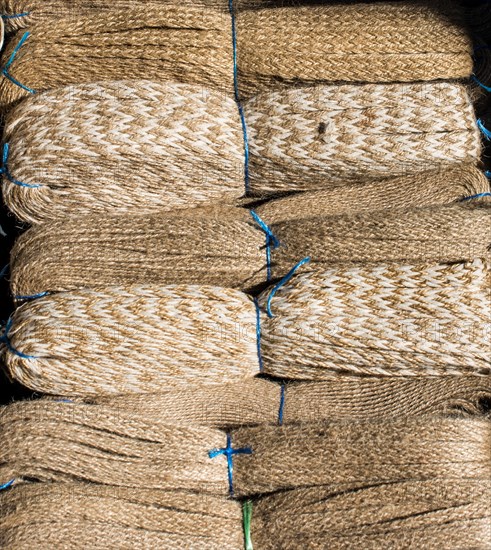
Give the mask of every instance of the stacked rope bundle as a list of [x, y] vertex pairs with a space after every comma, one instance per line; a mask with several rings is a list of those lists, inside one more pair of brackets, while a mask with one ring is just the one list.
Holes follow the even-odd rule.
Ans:
[[[296, 199], [267, 203], [252, 212], [232, 207], [219, 207], [208, 209], [175, 210], [167, 213], [104, 218], [94, 215], [46, 223], [33, 227], [19, 238], [11, 253], [11, 289], [16, 298], [37, 296], [46, 292], [72, 290], [89, 287], [100, 288], [105, 285], [192, 284], [207, 284], [246, 289], [284, 275], [301, 259], [309, 255], [312, 265], [322, 270], [333, 266], [386, 263], [403, 264], [465, 261], [488, 256], [491, 242], [491, 209], [487, 198], [447, 206], [369, 211], [332, 216], [315, 215], [315, 209], [323, 210], [322, 197], [310, 211], [308, 195], [303, 197], [307, 217], [295, 219]], [[277, 222], [269, 223], [269, 212]]]
[[[432, 7], [383, 3], [378, 5], [360, 4], [356, 6], [298, 6], [286, 8], [245, 10], [237, 16], [237, 53], [241, 94], [247, 96], [278, 81], [317, 83], [336, 81], [407, 82], [470, 77], [472, 69], [471, 45], [461, 19], [457, 21]], [[229, 15], [218, 9], [204, 9], [202, 1], [191, 5], [164, 2], [142, 6], [133, 3], [125, 9], [117, 5], [100, 17], [59, 16], [43, 23], [43, 18], [29, 26], [29, 36], [23, 28], [13, 35], [2, 57], [4, 79], [0, 83], [1, 104], [5, 107], [30, 94], [62, 86], [111, 78], [159, 78], [213, 85], [228, 93], [232, 93], [232, 45]], [[23, 17], [6, 19], [19, 25]], [[91, 63], [87, 63], [87, 50], [90, 46]], [[324, 39], [318, 42], [319, 31]]]
[[475, 260], [469, 263], [398, 265], [387, 264], [359, 267], [342, 267], [299, 274], [285, 284], [268, 289], [256, 301], [240, 291], [218, 287], [190, 285], [109, 287], [51, 294], [31, 301], [19, 307], [7, 324], [3, 338], [4, 360], [12, 378], [35, 390], [61, 395], [91, 395], [159, 391], [166, 387], [218, 383], [249, 378], [261, 373], [284, 378], [322, 380], [345, 374], [387, 376], [490, 375], [491, 369], [488, 352], [491, 305], [489, 301], [490, 271], [487, 261]]
[[31, 415], [29, 410], [16, 406], [4, 411], [0, 418], [0, 427], [4, 443], [0, 451], [0, 478], [16, 485], [33, 480], [44, 482], [87, 482], [143, 489], [188, 490], [223, 496], [231, 495], [241, 497], [309, 486], [328, 485], [341, 491], [353, 484], [376, 484], [407, 480], [489, 480], [491, 464], [489, 449], [491, 442], [491, 422], [485, 419], [425, 417], [402, 419], [316, 423], [304, 423], [300, 425], [243, 427], [227, 432], [201, 426], [171, 426], [157, 419], [104, 417], [85, 418], [83, 408], [71, 407], [70, 414], [56, 420]]
[[45, 486], [25, 485], [0, 497], [0, 508], [5, 511], [0, 518], [0, 542], [5, 550], [45, 549], [64, 546], [70, 540], [70, 548], [80, 550], [90, 549], [151, 548], [191, 548], [195, 550], [219, 550], [296, 548], [300, 542], [305, 547], [315, 547], [320, 539], [333, 550], [347, 550], [354, 546], [403, 550], [411, 546], [432, 549], [471, 547], [476, 550], [487, 550], [491, 532], [489, 501], [491, 497], [490, 481], [455, 480], [432, 481], [402, 481], [374, 486], [353, 484], [350, 491], [338, 493], [328, 486], [295, 490], [259, 498], [243, 504], [217, 497], [186, 492], [171, 492], [74, 483], [56, 483]]
[[233, 98], [233, 59], [229, 15], [215, 10], [205, 10], [199, 6], [187, 6], [176, 3], [157, 7], [134, 2], [130, 8], [110, 10], [105, 17], [75, 19], [59, 17], [46, 24], [41, 23], [32, 25], [27, 32], [23, 30], [13, 35], [7, 44], [2, 56], [3, 77], [0, 81], [0, 104], [5, 109], [13, 106], [18, 100], [41, 91], [73, 84], [113, 79], [146, 79], [169, 80], [213, 87]]
[[22, 414], [51, 423], [72, 421], [74, 414], [89, 424], [102, 418], [130, 424], [136, 419], [144, 419], [149, 423], [163, 423], [173, 427], [201, 426], [223, 429], [257, 425], [275, 424], [282, 425], [329, 421], [386, 419], [414, 416], [449, 415], [458, 416], [483, 414], [486, 402], [491, 399], [491, 383], [488, 377], [438, 377], [434, 378], [382, 378], [378, 379], [358, 378], [340, 378], [324, 382], [303, 382], [282, 384], [258, 378], [213, 386], [164, 388], [159, 393], [110, 396], [97, 395], [91, 398], [84, 397], [73, 400], [46, 398], [11, 405], [1, 411], [11, 414], [14, 409], [22, 410]]
[[[240, 117], [233, 99], [195, 85], [143, 81], [116, 81], [61, 88], [39, 94], [23, 102], [8, 114], [4, 135], [4, 194], [7, 204], [21, 219], [37, 222], [61, 215], [95, 212], [118, 214], [143, 210], [158, 211], [240, 198], [244, 192], [244, 148]], [[438, 180], [442, 171], [458, 169], [458, 163], [475, 164], [480, 156], [480, 136], [468, 94], [462, 85], [445, 83], [402, 85], [327, 86], [260, 94], [245, 105], [249, 144], [248, 191], [251, 195], [267, 196], [278, 192], [323, 189], [350, 182], [363, 183], [412, 174], [420, 178], [433, 169]]]

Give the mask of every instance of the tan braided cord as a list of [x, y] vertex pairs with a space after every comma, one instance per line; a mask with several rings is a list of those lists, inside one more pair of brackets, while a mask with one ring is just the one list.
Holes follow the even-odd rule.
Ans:
[[[36, 225], [19, 238], [11, 253], [11, 288], [14, 296], [28, 296], [50, 291], [61, 291], [109, 285], [158, 284], [208, 284], [247, 289], [267, 280], [267, 257], [265, 232], [247, 210], [226, 206], [207, 209], [176, 210], [159, 214], [104, 217], [93, 215]], [[276, 248], [271, 245], [271, 278], [283, 277], [302, 257], [310, 256], [312, 266], [324, 269], [345, 264], [451, 262], [486, 257], [491, 243], [491, 212], [489, 199], [438, 207], [357, 212], [334, 216], [315, 216], [313, 209], [305, 214], [314, 216], [275, 222], [269, 227], [280, 243]], [[268, 203], [257, 210], [264, 222], [269, 223], [268, 211], [283, 220], [273, 203]]]
[[259, 195], [282, 191], [303, 190], [322, 187], [326, 181], [340, 182], [361, 179], [377, 179], [432, 169], [439, 169], [455, 162], [478, 162], [481, 152], [481, 137], [477, 128], [473, 107], [465, 87], [459, 84], [445, 83], [423, 83], [425, 84], [350, 85], [291, 88], [281, 91], [258, 94], [244, 105], [248, 124], [251, 160], [250, 193]]
[[[317, 545], [319, 538], [333, 550], [347, 550], [356, 545], [405, 550], [411, 545], [431, 550], [471, 546], [476, 550], [486, 550], [491, 533], [490, 499], [491, 487], [489, 480], [467, 480], [400, 481], [389, 484], [353, 484], [345, 492], [339, 492], [328, 485], [294, 490], [254, 499], [252, 508], [251, 541], [255, 548], [294, 548], [299, 541], [308, 546]], [[0, 539], [5, 550], [45, 550], [70, 544], [70, 549], [119, 550], [123, 548], [191, 548], [195, 550], [236, 550], [244, 547], [241, 503], [226, 498], [181, 491], [137, 490], [116, 486], [79, 483], [26, 484], [0, 496]]]
[[223, 453], [212, 453], [228, 447], [247, 451], [234, 454], [232, 489], [237, 497], [326, 484], [339, 489], [355, 483], [389, 483], [402, 480], [471, 479], [489, 479], [490, 467], [491, 423], [486, 419], [424, 417], [405, 419], [311, 423], [299, 425], [243, 427], [228, 433], [201, 426], [170, 426], [164, 423], [134, 417], [131, 423], [124, 419], [98, 417], [87, 421], [80, 410], [74, 409], [72, 415], [64, 421], [52, 422], [41, 417], [33, 417], [20, 407], [13, 407], [0, 415], [0, 428], [4, 442], [0, 451], [0, 479], [16, 479], [14, 487], [26, 481], [59, 482], [82, 481], [140, 489], [189, 490], [225, 496], [230, 493], [227, 458]]
[[367, 82], [422, 81], [468, 77], [472, 71], [471, 44], [459, 10], [454, 3], [431, 2], [430, 6], [420, 2], [377, 2], [369, 3], [310, 5], [248, 11], [239, 14], [237, 20], [238, 28], [239, 80], [242, 93], [247, 96], [280, 83], [294, 84], [300, 81], [313, 83], [325, 81], [356, 81]]
[[[47, 23], [36, 23], [29, 27], [30, 34], [9, 68], [9, 74], [25, 87], [38, 92], [63, 86], [105, 80], [132, 78], [143, 79], [170, 80], [213, 87], [233, 98], [233, 65], [232, 42], [230, 34], [230, 16], [217, 10], [207, 10], [200, 6], [174, 4], [157, 7], [137, 2], [126, 9], [112, 10], [103, 17], [89, 18], [58, 17]], [[2, 75], [0, 82], [0, 104], [5, 110], [22, 98], [33, 94]], [[2, 67], [6, 64], [26, 33], [23, 29], [11, 36], [2, 55]]]
[[[232, 201], [244, 193], [243, 137], [237, 107], [234, 100], [214, 90], [195, 85], [168, 82], [136, 81], [131, 80], [66, 87], [33, 96], [8, 113], [3, 140], [9, 144], [8, 168], [10, 177], [4, 179], [4, 199], [11, 209], [23, 219], [34, 222], [68, 213], [75, 215], [93, 212], [120, 214], [131, 212], [158, 211], [222, 201]], [[11, 182], [12, 178], [31, 187], [22, 186]]]
[[[215, 90], [196, 85], [132, 80], [70, 86], [34, 95], [8, 113], [3, 139], [9, 146], [4, 186], [5, 203], [22, 219], [34, 223], [55, 217], [95, 212], [117, 214], [146, 211], [151, 212], [237, 200], [244, 194], [244, 146], [241, 124], [234, 100]], [[462, 162], [467, 163], [470, 178], [480, 154], [481, 140], [469, 98], [464, 86], [445, 83], [426, 84], [325, 86], [257, 96], [246, 105], [250, 152], [249, 173], [250, 192], [254, 195], [269, 195], [281, 192], [330, 188], [351, 184], [403, 185], [435, 181], [435, 195]], [[378, 202], [391, 205], [390, 197], [380, 190]], [[404, 181], [391, 181], [394, 176], [402, 177]], [[403, 200], [395, 196], [393, 205]]]
[[284, 378], [321, 380], [343, 375], [401, 376], [490, 375], [489, 332], [491, 326], [490, 273], [488, 262], [476, 260], [468, 263], [417, 265], [381, 265], [323, 270], [299, 274], [276, 292], [270, 305], [271, 319], [264, 309], [271, 290], [260, 296], [261, 309], [256, 308], [252, 299], [238, 290], [192, 285], [109, 287], [99, 290], [84, 290], [48, 295], [26, 303], [17, 309], [6, 329], [7, 345], [3, 346], [4, 360], [11, 377], [36, 390], [54, 394], [83, 395], [158, 391], [168, 386], [220, 383], [253, 377], [263, 369], [265, 373]]

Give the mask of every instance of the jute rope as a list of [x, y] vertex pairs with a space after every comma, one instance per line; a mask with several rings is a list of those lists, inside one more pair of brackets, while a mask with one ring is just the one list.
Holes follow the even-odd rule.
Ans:
[[[344, 6], [321, 5], [242, 11], [237, 18], [237, 47], [240, 89], [243, 97], [280, 82], [368, 81], [372, 82], [415, 81], [469, 77], [472, 71], [471, 44], [461, 17], [455, 11], [455, 4], [446, 3], [446, 12], [455, 15], [451, 17], [432, 7], [397, 3], [363, 4]], [[144, 78], [175, 79], [193, 83], [213, 84], [227, 93], [232, 93], [233, 64], [230, 15], [222, 9], [206, 9], [202, 3], [153, 3], [142, 5], [133, 3], [101, 12], [90, 8], [89, 17], [77, 16], [77, 9], [69, 16], [63, 10], [55, 17], [43, 18], [14, 34], [2, 58], [2, 66], [6, 65], [25, 33], [31, 33], [20, 54], [7, 68], [11, 77], [0, 80], [0, 95], [4, 107], [32, 93], [65, 85], [111, 78]], [[23, 17], [6, 19], [10, 24], [21, 25]], [[86, 59], [88, 45], [91, 49], [89, 64]], [[48, 17], [52, 9], [41, 9]], [[16, 6], [13, 11], [30, 9]]]
[[[14, 296], [30, 296], [49, 291], [63, 291], [89, 287], [97, 288], [110, 285], [157, 284], [211, 284], [243, 289], [283, 276], [302, 258], [309, 256], [313, 266], [322, 269], [349, 264], [452, 262], [486, 257], [491, 243], [491, 218], [490, 199], [474, 200], [448, 206], [346, 213], [335, 216], [316, 215], [315, 208], [322, 208], [320, 201], [309, 213], [309, 202], [317, 200], [305, 197], [306, 217], [291, 219], [296, 214], [281, 214], [285, 203], [267, 203], [256, 211], [260, 219], [270, 227], [264, 226], [247, 210], [231, 207], [204, 209], [176, 210], [159, 214], [104, 217], [94, 215], [46, 223], [31, 228], [19, 238], [11, 253], [11, 288]], [[285, 204], [295, 213], [296, 203], [292, 201]], [[287, 220], [269, 223], [269, 211], [274, 219]]]
[[386, 376], [490, 375], [489, 338], [491, 313], [489, 264], [476, 259], [469, 263], [418, 265], [385, 264], [361, 267], [349, 267], [300, 273], [284, 284], [265, 291], [257, 302], [240, 291], [218, 287], [188, 285], [113, 287], [53, 294], [29, 301], [17, 309], [5, 328], [3, 351], [4, 360], [11, 377], [36, 390], [54, 394], [73, 395], [156, 392], [168, 387], [227, 382], [250, 378], [261, 372], [282, 378], [323, 380], [346, 374]]
[[29, 31], [17, 31], [7, 44], [1, 59], [4, 70], [0, 83], [0, 105], [4, 108], [11, 106], [20, 99], [48, 89], [86, 82], [126, 78], [168, 80], [213, 87], [233, 98], [233, 55], [230, 22], [230, 16], [217, 10], [207, 10], [200, 6], [187, 6], [176, 3], [157, 6], [136, 2], [126, 9], [115, 9], [92, 18], [56, 17], [45, 23], [40, 22], [29, 27]]
[[385, 2], [381, 3], [357, 3], [349, 5], [314, 5], [247, 11], [238, 15], [238, 23], [239, 80], [243, 94], [247, 96], [265, 88], [270, 88], [279, 82], [284, 83], [335, 81], [385, 82], [404, 81], [425, 81], [468, 77], [472, 72], [471, 41], [467, 34], [460, 9], [452, 2], [431, 2], [431, 6], [416, 2]]
[[201, 426], [223, 429], [269, 424], [284, 425], [323, 421], [385, 419], [402, 417], [446, 414], [458, 416], [483, 414], [487, 403], [491, 398], [491, 384], [489, 377], [381, 378], [353, 378], [337, 378], [326, 382], [278, 383], [259, 378], [212, 386], [163, 388], [159, 393], [127, 394], [120, 396], [97, 395], [68, 401], [54, 397], [14, 404], [1, 412], [10, 411], [17, 407], [24, 415], [54, 423], [71, 421], [75, 416], [90, 424], [102, 418], [131, 424], [135, 419], [145, 419], [149, 422], [164, 423], [174, 427]]
[[[295, 548], [299, 543], [308, 547], [321, 542], [336, 550], [347, 550], [354, 546], [405, 550], [412, 545], [430, 550], [471, 547], [477, 550], [487, 550], [491, 529], [489, 501], [491, 494], [490, 481], [432, 481], [401, 481], [373, 486], [360, 484], [352, 486], [349, 491], [339, 493], [327, 486], [295, 490], [256, 499], [245, 505], [224, 498], [179, 491], [132, 490], [120, 487], [72, 483], [36, 484], [21, 486], [0, 496], [0, 540], [5, 550], [20, 550], [60, 548], [84, 549], [159, 548], [171, 549], [236, 550], [243, 548]], [[252, 511], [252, 518], [247, 519], [247, 510]]]
[[[256, 499], [244, 505], [224, 498], [179, 491], [134, 490], [121, 487], [71, 483], [36, 484], [21, 486], [0, 495], [0, 541], [4, 550], [20, 550], [60, 548], [85, 549], [157, 548], [205, 550], [271, 549], [315, 546], [319, 541], [336, 550], [349, 550], [352, 546], [404, 550], [411, 546], [430, 550], [471, 547], [476, 550], [487, 550], [491, 534], [490, 500], [491, 488], [489, 480], [466, 480], [402, 481], [372, 486], [363, 484], [353, 485], [349, 491], [337, 492], [328, 486], [294, 490]], [[253, 513], [248, 520], [247, 511]]]
[[282, 91], [259, 94], [245, 104], [245, 112], [248, 123], [250, 150], [250, 190], [252, 194], [268, 194], [272, 192], [310, 189], [324, 186], [326, 181], [341, 182], [363, 178], [372, 179], [416, 172], [427, 169], [439, 169], [455, 162], [478, 162], [481, 152], [481, 136], [477, 126], [471, 101], [464, 86], [450, 83], [427, 83], [423, 84], [404, 84], [355, 86], [351, 85], [292, 88]]
[[491, 464], [489, 450], [491, 443], [491, 422], [482, 419], [425, 417], [406, 419], [310, 423], [300, 425], [243, 427], [228, 433], [207, 427], [170, 426], [159, 420], [134, 417], [130, 423], [127, 419], [97, 417], [89, 420], [75, 408], [67, 419], [54, 421], [33, 415], [18, 406], [3, 411], [0, 422], [3, 443], [0, 452], [0, 480], [15, 480], [13, 487], [26, 481], [61, 482], [82, 481], [140, 489], [189, 490], [218, 495], [247, 496], [309, 486], [328, 485], [342, 490], [352, 483], [377, 484], [408, 480], [489, 480]]
[[[240, 118], [234, 100], [216, 91], [195, 85], [130, 80], [70, 86], [34, 95], [8, 113], [4, 134], [4, 196], [7, 204], [22, 219], [34, 223], [60, 216], [86, 214], [93, 212], [120, 214], [135, 212], [154, 212], [238, 199], [245, 193], [244, 140]], [[411, 192], [424, 194], [424, 186], [435, 185], [434, 195], [437, 202], [444, 199], [443, 188], [456, 185], [464, 169], [456, 163], [465, 162], [470, 173], [464, 179], [483, 183], [472, 166], [480, 157], [481, 138], [467, 92], [463, 86], [449, 83], [403, 85], [326, 86], [259, 95], [246, 104], [249, 151], [247, 190], [252, 195], [267, 196], [281, 192], [331, 188], [348, 184], [380, 185], [362, 192], [384, 205], [401, 203]], [[415, 198], [411, 204], [422, 205], [426, 198]], [[392, 181], [393, 176], [400, 176], [404, 180]], [[460, 198], [458, 192], [449, 199]]]
[[244, 159], [242, 129], [235, 101], [214, 90], [195, 85], [134, 80], [109, 82], [61, 88], [34, 96], [10, 112], [6, 121], [3, 141], [9, 144], [4, 160], [4, 199], [11, 209], [23, 219], [33, 222], [67, 213], [109, 212], [122, 215], [129, 211], [157, 211], [221, 201], [231, 201], [244, 193]]

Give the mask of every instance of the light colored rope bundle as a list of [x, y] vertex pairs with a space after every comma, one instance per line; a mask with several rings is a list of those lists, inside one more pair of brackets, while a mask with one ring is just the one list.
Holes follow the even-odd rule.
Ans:
[[280, 83], [338, 81], [352, 81], [367, 82], [422, 81], [464, 78], [472, 73], [471, 44], [460, 9], [452, 2], [432, 2], [430, 6], [415, 2], [379, 2], [347, 5], [312, 5], [248, 11], [238, 14], [237, 29], [239, 64], [239, 79], [241, 91], [247, 96]]
[[1, 63], [4, 70], [0, 83], [0, 105], [6, 109], [22, 98], [46, 90], [69, 85], [102, 80], [131, 79], [154, 79], [158, 81], [170, 80], [216, 88], [232, 98], [234, 91], [233, 53], [230, 15], [216, 10], [207, 10], [200, 6], [188, 6], [175, 3], [158, 7], [137, 2], [125, 9], [116, 9], [93, 18], [58, 17], [30, 26], [28, 36], [23, 29], [13, 35], [4, 50]]
[[491, 243], [491, 211], [489, 198], [449, 206], [353, 213], [335, 216], [322, 215], [311, 217], [295, 219], [296, 204], [293, 200], [285, 204], [293, 214], [282, 214], [283, 204], [267, 203], [256, 211], [267, 225], [270, 209], [274, 218], [285, 220], [270, 224], [267, 232], [247, 210], [231, 207], [179, 210], [157, 214], [102, 218], [96, 215], [50, 222], [33, 227], [19, 238], [11, 253], [11, 289], [15, 296], [30, 296], [49, 291], [63, 291], [112, 285], [155, 284], [208, 284], [247, 289], [267, 280], [284, 276], [300, 259], [310, 256], [312, 265], [324, 270], [335, 265], [354, 264], [441, 262], [460, 261], [486, 257]]
[[[99, 213], [157, 212], [221, 201], [238, 200], [244, 193], [244, 145], [240, 118], [234, 100], [218, 92], [193, 85], [144, 81], [111, 81], [60, 88], [38, 94], [21, 103], [7, 115], [3, 141], [8, 144], [4, 160], [4, 195], [6, 203], [21, 219], [35, 223], [60, 216]], [[463, 87], [453, 84], [434, 84], [402, 86], [328, 86], [315, 91], [310, 89], [294, 90], [283, 96], [259, 96], [252, 100], [248, 117], [250, 149], [249, 178], [252, 194], [265, 195], [288, 191], [326, 189], [333, 194], [331, 208], [343, 200], [343, 187], [351, 183], [369, 185], [365, 191], [357, 184], [358, 198], [354, 204], [381, 206], [437, 204], [462, 197], [460, 178], [482, 187], [484, 177], [471, 165], [479, 158], [480, 136], [469, 99]], [[316, 95], [309, 108], [306, 94]]]
[[[432, 481], [403, 481], [373, 486], [360, 484], [352, 486], [348, 492], [337, 492], [328, 486], [300, 489], [258, 498], [243, 508], [240, 503], [223, 498], [180, 491], [171, 492], [75, 483], [36, 484], [21, 486], [0, 495], [0, 541], [4, 550], [47, 550], [52, 548], [93, 549], [150, 548], [208, 550], [237, 550], [241, 548], [277, 549], [315, 546], [320, 540], [334, 550], [347, 550], [354, 547], [387, 548], [399, 550], [415, 547], [435, 550], [470, 547], [476, 550], [487, 550], [491, 534], [490, 498], [491, 486], [489, 480]], [[253, 513], [247, 520], [247, 510]]]
[[351, 484], [388, 483], [402, 480], [471, 479], [489, 479], [491, 464], [491, 422], [483, 419], [426, 417], [403, 419], [317, 423], [285, 426], [261, 426], [240, 428], [228, 433], [207, 427], [170, 426], [161, 421], [136, 417], [132, 420], [100, 417], [88, 420], [75, 408], [65, 421], [33, 417], [28, 410], [13, 406], [0, 416], [0, 428], [3, 443], [0, 452], [0, 479], [13, 482], [14, 488], [25, 481], [62, 482], [82, 481], [140, 489], [189, 490], [218, 495], [247, 496], [295, 488], [328, 484], [341, 490]]
[[446, 82], [442, 83], [393, 84], [385, 85], [366, 84], [362, 86], [348, 85], [295, 88], [259, 94], [244, 105], [249, 134], [251, 167], [250, 172], [250, 192], [259, 195], [275, 192], [321, 188], [331, 181], [336, 182], [364, 179], [374, 179], [440, 168], [456, 162], [478, 162], [481, 154], [481, 136], [477, 126], [472, 103], [464, 85]]
[[75, 415], [90, 424], [102, 419], [132, 424], [135, 419], [144, 419], [149, 423], [164, 423], [174, 427], [201, 426], [224, 429], [255, 425], [274, 424], [283, 425], [322, 421], [384, 419], [414, 416], [425, 416], [445, 414], [460, 416], [482, 415], [487, 401], [491, 398], [491, 383], [488, 377], [459, 378], [455, 377], [436, 377], [432, 378], [343, 378], [322, 382], [307, 382], [280, 384], [259, 378], [214, 386], [164, 388], [156, 394], [127, 394], [119, 396], [96, 396], [69, 401], [53, 397], [13, 404], [2, 412], [10, 412], [17, 407], [26, 416], [41, 419], [52, 424], [70, 422]]
[[270, 288], [262, 294], [257, 303], [240, 291], [225, 288], [187, 285], [115, 287], [53, 294], [27, 302], [16, 310], [5, 329], [3, 357], [10, 376], [31, 389], [53, 394], [80, 395], [157, 392], [166, 387], [219, 383], [249, 378], [261, 372], [281, 378], [322, 380], [342, 375], [397, 376], [490, 375], [489, 340], [491, 305], [489, 298], [490, 272], [488, 262], [476, 260], [469, 263], [418, 265], [381, 265], [361, 267], [343, 267], [300, 274], [272, 294]]
[[9, 145], [3, 189], [5, 201], [20, 218], [32, 222], [66, 213], [110, 212], [114, 214], [163, 210], [220, 201], [231, 201], [244, 193], [244, 159], [242, 129], [235, 101], [214, 90], [207, 90], [200, 86], [171, 82], [163, 83], [142, 80], [138, 81], [115, 81], [62, 88], [36, 95], [9, 112], [3, 139]]

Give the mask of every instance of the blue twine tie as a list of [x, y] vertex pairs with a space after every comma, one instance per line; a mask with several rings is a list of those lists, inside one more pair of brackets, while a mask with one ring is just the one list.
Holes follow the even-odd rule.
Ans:
[[21, 301], [26, 301], [38, 299], [48, 295], [50, 293], [47, 291], [32, 295], [15, 295], [13, 299]]
[[491, 87], [486, 86], [484, 83], [483, 83], [473, 74], [471, 77], [471, 79], [475, 81], [481, 88], [488, 92], [491, 92]]
[[234, 497], [233, 480], [233, 456], [239, 454], [245, 454], [250, 455], [253, 453], [252, 448], [248, 447], [244, 448], [240, 448], [234, 449], [232, 446], [231, 434], [227, 434], [227, 444], [226, 448], [219, 449], [215, 449], [211, 450], [208, 454], [211, 459], [215, 458], [221, 455], [225, 455], [227, 459], [228, 473], [229, 492], [230, 496]]
[[10, 352], [24, 359], [37, 359], [40, 357], [25, 354], [19, 351], [13, 347], [8, 336], [9, 331], [12, 327], [12, 318], [10, 317], [7, 322], [5, 326], [4, 333], [0, 338], [0, 342], [2, 342], [6, 345]]
[[29, 13], [31, 12], [25, 12], [23, 13], [8, 15], [7, 14], [1, 15], [1, 18], [5, 20], [19, 18], [25, 17], [31, 14]]
[[9, 488], [14, 484], [15, 480], [15, 478], [2, 485], [0, 485], [0, 491], [1, 491], [5, 490]]
[[244, 146], [244, 167], [245, 193], [247, 196], [249, 189], [249, 145], [246, 121], [240, 99], [238, 80], [237, 59], [237, 40], [236, 25], [235, 12], [233, 4], [233, 0], [229, 0], [229, 10], [231, 17], [233, 52], [233, 67], [234, 89], [235, 100], [237, 105], [242, 127]]
[[266, 243], [266, 253], [267, 275], [267, 281], [271, 281], [271, 244], [274, 250], [280, 246], [279, 241], [273, 233], [271, 229], [259, 216], [254, 210], [250, 210], [250, 213], [254, 220], [265, 233]]
[[278, 415], [278, 423], [280, 426], [283, 425], [284, 408], [285, 402], [285, 384], [281, 384], [280, 395], [280, 401]]
[[467, 201], [481, 198], [489, 196], [490, 198], [491, 196], [491, 192], [485, 192], [471, 196], [462, 198], [462, 201]]
[[8, 70], [14, 61], [17, 54], [20, 49], [29, 37], [31, 33], [25, 32], [21, 39], [13, 51], [9, 59], [5, 65], [2, 69], [2, 74], [13, 83], [21, 88], [26, 91], [32, 94], [36, 94], [36, 91], [23, 84], [9, 74]]
[[43, 186], [36, 184], [28, 184], [20, 181], [14, 178], [11, 174], [8, 168], [9, 144], [5, 143], [3, 147], [2, 162], [2, 166], [0, 170], [0, 174], [4, 174], [7, 179], [12, 183], [19, 186], [27, 188], [39, 188]]
[[295, 265], [285, 277], [279, 281], [279, 282], [271, 291], [268, 297], [267, 302], [267, 306], [266, 310], [269, 318], [273, 318], [274, 317], [271, 310], [271, 303], [273, 298], [277, 291], [289, 281], [294, 275], [297, 270], [303, 265], [310, 262], [310, 257], [306, 257]]
[[477, 125], [480, 130], [483, 134], [487, 140], [491, 140], [491, 131], [486, 128], [483, 123], [481, 119], [478, 119], [477, 121]]
[[259, 372], [262, 373], [263, 371], [263, 363], [261, 351], [261, 315], [260, 308], [257, 297], [253, 299], [256, 309], [256, 333], [257, 353], [259, 365]]

